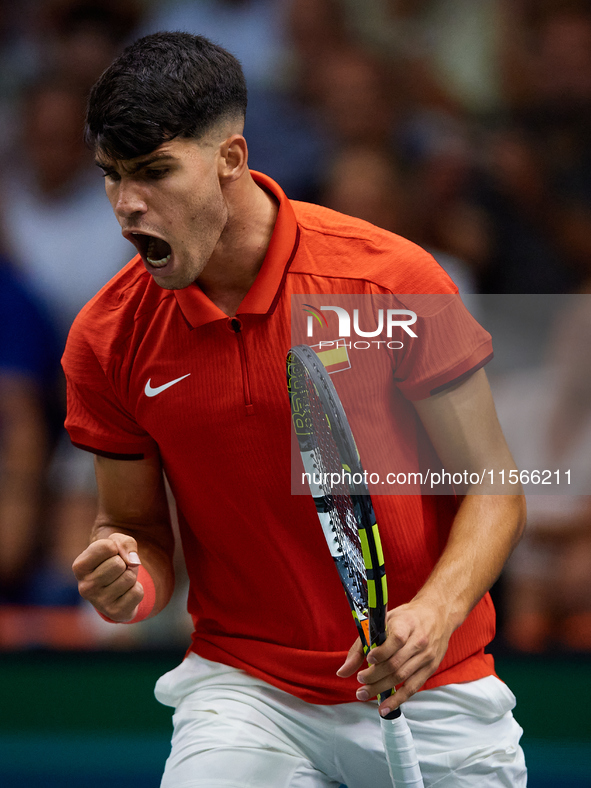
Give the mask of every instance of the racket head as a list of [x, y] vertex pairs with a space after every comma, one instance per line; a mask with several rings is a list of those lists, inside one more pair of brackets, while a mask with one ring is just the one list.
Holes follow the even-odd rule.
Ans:
[[287, 358], [287, 375], [293, 424], [302, 460], [321, 525], [349, 603], [365, 653], [385, 640], [385, 622], [387, 598], [387, 587], [382, 548], [376, 519], [359, 454], [341, 401], [325, 368], [315, 352], [307, 344], [290, 348]]

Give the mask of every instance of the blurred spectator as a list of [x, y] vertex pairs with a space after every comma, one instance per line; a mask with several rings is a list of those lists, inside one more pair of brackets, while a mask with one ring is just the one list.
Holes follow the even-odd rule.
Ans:
[[0, 382], [0, 530], [4, 536], [0, 560], [0, 598], [19, 603], [78, 604], [70, 563], [86, 540], [97, 509], [91, 458], [69, 446], [62, 428], [64, 404], [59, 361], [66, 334], [76, 313], [134, 252], [122, 236], [106, 200], [100, 179], [82, 139], [86, 92], [140, 20], [141, 4], [133, 0], [23, 0], [17, 14], [5, 3], [0, 9], [0, 61], [5, 65], [0, 82], [1, 117], [7, 123], [3, 139], [4, 177], [0, 193], [0, 216], [6, 248], [18, 272], [2, 263]]
[[[562, 478], [549, 495], [527, 495], [528, 519], [524, 537], [509, 561], [505, 576], [505, 636], [510, 644], [523, 651], [534, 652], [554, 647], [591, 651], [591, 358], [589, 351], [591, 339], [591, 303], [588, 295], [579, 295], [571, 298], [554, 323], [555, 340], [545, 363], [541, 368], [514, 373], [494, 389], [499, 417], [518, 466], [523, 470], [549, 469], [555, 482], [555, 469], [561, 469]], [[567, 484], [566, 469], [571, 473]]]
[[33, 566], [38, 562], [43, 539], [41, 527], [47, 501], [46, 476], [49, 454], [54, 438], [51, 414], [55, 407], [57, 396], [57, 376], [60, 348], [55, 330], [45, 311], [6, 259], [0, 256], [0, 536], [2, 546], [0, 553], [0, 603], [28, 601], [28, 584]]
[[370, 0], [362, 6], [350, 0], [293, 0], [290, 15], [302, 92], [316, 107], [332, 144], [361, 143], [385, 146], [388, 137], [414, 188], [414, 219], [421, 242], [469, 263], [483, 292], [567, 292], [576, 290], [589, 268], [591, 236], [589, 138], [591, 51], [591, 13], [587, 3], [489, 0], [474, 4], [468, 0]]
[[485, 166], [478, 184], [478, 203], [487, 212], [489, 233], [487, 261], [480, 286], [487, 292], [574, 292], [589, 273], [591, 256], [591, 150], [588, 145], [591, 126], [591, 10], [586, 3], [571, 2], [551, 4], [524, 18], [530, 21], [528, 47], [524, 52], [521, 84], [508, 121], [490, 136], [487, 145]]
[[374, 57], [386, 60], [404, 62], [405, 72], [412, 71], [415, 93], [420, 92], [426, 85], [422, 78], [426, 76], [431, 89], [435, 84], [429, 77], [429, 70], [423, 68], [425, 51], [422, 31], [418, 19], [424, 0], [416, 0], [413, 4], [403, 0], [369, 0], [361, 5], [353, 0], [292, 0], [288, 19], [297, 66], [301, 74], [301, 80], [313, 93], [315, 76], [325, 56], [336, 50], [341, 50], [351, 46], [359, 49]]
[[88, 91], [102, 72], [111, 62], [131, 36], [141, 20], [143, 10], [141, 0], [41, 0], [38, 17], [40, 60], [44, 69], [58, 73], [84, 92]]
[[357, 143], [378, 146], [389, 145], [394, 138], [402, 117], [401, 102], [404, 85], [397, 85], [394, 76], [394, 65], [388, 60], [376, 57], [351, 43], [343, 48], [326, 50], [313, 79], [313, 83], [318, 109], [327, 131], [336, 144]]
[[[22, 98], [21, 138], [5, 164], [0, 211], [11, 254], [59, 324], [62, 340], [77, 310], [134, 253], [119, 232], [82, 139], [84, 92], [133, 33], [173, 27], [207, 35], [230, 49], [242, 60], [250, 89], [246, 129], [251, 166], [275, 177], [292, 198], [321, 200], [324, 204], [408, 236], [431, 251], [465, 293], [474, 290], [474, 276], [487, 292], [558, 292], [575, 290], [589, 271], [591, 175], [591, 18], [588, 1], [564, 0], [323, 0], [24, 0], [17, 7], [0, 3], [0, 128], [4, 151], [19, 125], [15, 109]], [[86, 456], [62, 444], [53, 457], [51, 484], [53, 504], [43, 526], [56, 536], [37, 581], [37, 599], [76, 598], [61, 582], [94, 514], [93, 475]], [[2, 406], [3, 447], [10, 446], [8, 425], [41, 419], [31, 382], [11, 373]], [[25, 527], [5, 565], [27, 565]], [[40, 420], [37, 462], [47, 455], [52, 437]], [[5, 408], [31, 406], [20, 422]], [[582, 497], [574, 519], [587, 523]], [[572, 547], [584, 565], [586, 547]], [[23, 85], [41, 73], [32, 87], [23, 92]], [[31, 495], [30, 512], [39, 506]]]
[[322, 204], [339, 212], [363, 219], [390, 231], [403, 235], [408, 234], [409, 226], [409, 206], [405, 196], [404, 184], [400, 170], [390, 149], [378, 148], [363, 143], [341, 147], [334, 157], [322, 194]]
[[[366, 220], [378, 226], [421, 243], [414, 211], [412, 190], [395, 159], [391, 149], [378, 148], [367, 145], [358, 144], [342, 147], [335, 156], [321, 198], [321, 203], [337, 211]], [[427, 244], [423, 244], [455, 282], [462, 294], [475, 292], [475, 282], [468, 266], [462, 261]]]
[[18, 125], [18, 106], [23, 86], [33, 78], [37, 64], [36, 51], [31, 38], [32, 19], [34, 15], [31, 1], [24, 0], [18, 6], [4, 2], [0, 3], [0, 157], [2, 161], [13, 145], [16, 137]]
[[289, 73], [289, 51], [286, 41], [286, 16], [289, 0], [203, 0], [197, 3], [186, 0], [170, 0], [154, 4], [153, 11], [142, 26], [141, 34], [162, 30], [181, 30], [206, 36], [231, 51], [241, 62], [248, 84], [248, 108], [245, 131], [249, 147], [249, 167], [261, 170], [279, 182], [292, 199], [315, 199], [325, 146], [315, 115], [293, 95]]
[[318, 104], [316, 77], [322, 70], [325, 57], [334, 51], [344, 50], [352, 41], [341, 3], [337, 0], [290, 0], [286, 16], [286, 26], [291, 49], [290, 69], [295, 91], [305, 103]]
[[[79, 310], [133, 254], [132, 248], [123, 238], [104, 193], [102, 181], [82, 138], [85, 99], [76, 87], [57, 79], [50, 78], [32, 86], [23, 99], [22, 145], [6, 168], [2, 185], [1, 215], [8, 251], [15, 264], [32, 285], [58, 329], [61, 350], [72, 321]], [[70, 564], [86, 541], [97, 510], [92, 458], [70, 445], [61, 427], [61, 438], [52, 457], [49, 479], [50, 506], [45, 510], [44, 527], [51, 538], [29, 588], [31, 601], [47, 603], [71, 603], [78, 600]]]
[[231, 51], [239, 60], [243, 68], [249, 90], [255, 90], [280, 84], [284, 77], [285, 65], [284, 17], [288, 0], [201, 0], [197, 3], [190, 0], [162, 0], [153, 4], [151, 12], [142, 26], [140, 34], [155, 32], [159, 30], [177, 30], [205, 36]]
[[59, 73], [62, 78], [86, 92], [121, 47], [131, 36], [143, 13], [144, 0], [20, 0], [19, 3], [0, 2], [0, 158], [10, 155], [14, 144], [18, 144], [18, 115], [21, 96], [27, 85], [52, 73]]
[[35, 285], [60, 327], [64, 340], [73, 319], [79, 310], [133, 254], [131, 245], [123, 239], [104, 193], [101, 180], [82, 138], [85, 100], [78, 90], [60, 80], [49, 79], [34, 85], [24, 97], [21, 145], [6, 168], [2, 186], [1, 212], [5, 235], [10, 254]]
[[[322, 0], [317, 6], [305, 0], [293, 0], [290, 18], [299, 70], [300, 92], [315, 107], [336, 157], [339, 146], [370, 146], [392, 151], [405, 177], [405, 201], [406, 230], [398, 230], [421, 244], [440, 251], [447, 257], [466, 261], [463, 266], [470, 277], [468, 266], [478, 266], [483, 256], [481, 233], [481, 212], [467, 202], [464, 196], [473, 164], [472, 132], [461, 107], [449, 94], [433, 69], [426, 44], [423, 14], [432, 3], [385, 2], [373, 0], [362, 9], [347, 0]], [[319, 41], [327, 42], [313, 53], [309, 41]]]
[[440, 123], [435, 134], [430, 133], [429, 129], [418, 124], [414, 127], [417, 151], [410, 157], [410, 179], [412, 183], [413, 216], [416, 238], [421, 245], [439, 249], [444, 253], [465, 261], [470, 276], [477, 284], [479, 271], [486, 263], [489, 250], [489, 218], [484, 208], [470, 199], [470, 190], [474, 168], [474, 142], [470, 131], [449, 117], [446, 124]]

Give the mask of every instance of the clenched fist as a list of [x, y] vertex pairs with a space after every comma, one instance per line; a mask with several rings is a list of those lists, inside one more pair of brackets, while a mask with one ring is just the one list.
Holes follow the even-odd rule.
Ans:
[[72, 568], [77, 580], [80, 595], [91, 603], [101, 614], [116, 622], [126, 622], [132, 620], [144, 595], [144, 589], [137, 579], [138, 568], [141, 563], [137, 551], [136, 540], [126, 534], [113, 533], [109, 537], [95, 541], [74, 561]]

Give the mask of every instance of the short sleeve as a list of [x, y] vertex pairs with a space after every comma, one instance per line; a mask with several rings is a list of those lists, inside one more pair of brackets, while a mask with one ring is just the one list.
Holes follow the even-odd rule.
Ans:
[[477, 322], [464, 305], [459, 295], [413, 295], [398, 297], [405, 307], [417, 313], [417, 321], [412, 327], [417, 336], [405, 343], [405, 353], [397, 357], [394, 373], [395, 380], [402, 394], [411, 401], [424, 399], [446, 389], [468, 377], [489, 362], [493, 356], [492, 340], [490, 334]]
[[85, 339], [80, 326], [75, 322], [69, 336], [62, 362], [67, 384], [67, 415], [65, 426], [73, 443], [77, 446], [97, 454], [117, 459], [140, 459], [157, 451], [156, 443], [137, 423], [133, 417], [122, 405], [106, 372], [90, 345]]

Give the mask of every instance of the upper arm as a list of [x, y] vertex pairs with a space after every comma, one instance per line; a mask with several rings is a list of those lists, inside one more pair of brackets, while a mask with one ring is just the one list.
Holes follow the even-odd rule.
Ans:
[[173, 552], [173, 537], [161, 463], [157, 454], [140, 460], [117, 460], [95, 455], [95, 468], [98, 490], [98, 513], [92, 539], [103, 538], [106, 531], [121, 531], [149, 541], [168, 552]]
[[[486, 480], [490, 481], [490, 471], [493, 471], [493, 479], [498, 482], [497, 469], [512, 469], [516, 467], [498, 421], [492, 395], [485, 372], [482, 368], [460, 384], [448, 390], [414, 403], [417, 412], [446, 470], [452, 473], [481, 473], [486, 470]], [[510, 492], [520, 492], [513, 488]], [[492, 491], [487, 489], [482, 492]]]

